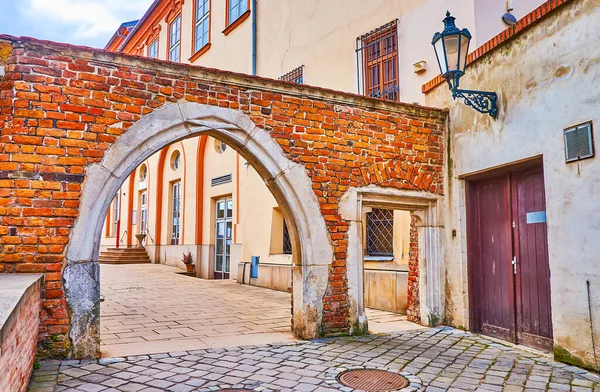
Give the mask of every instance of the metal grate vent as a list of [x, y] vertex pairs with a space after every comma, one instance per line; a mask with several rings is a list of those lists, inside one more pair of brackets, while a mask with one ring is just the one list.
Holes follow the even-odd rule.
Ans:
[[232, 175], [230, 174], [221, 176], [213, 178], [212, 178], [211, 182], [211, 186], [216, 186], [231, 182], [232, 180]]
[[575, 127], [569, 128], [564, 131], [565, 143], [566, 162], [571, 162], [595, 156], [594, 155], [594, 151], [592, 131], [592, 123], [590, 122]]
[[394, 211], [385, 209], [374, 209], [372, 211], [366, 214], [366, 251], [368, 255], [385, 256], [393, 256], [393, 223]]

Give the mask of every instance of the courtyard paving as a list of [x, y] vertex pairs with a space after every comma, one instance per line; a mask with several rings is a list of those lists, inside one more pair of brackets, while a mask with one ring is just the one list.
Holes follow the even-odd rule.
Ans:
[[[286, 342], [295, 340], [291, 332], [290, 294], [236, 283], [230, 280], [205, 280], [178, 274], [181, 270], [175, 267], [153, 264], [131, 265], [101, 265], [101, 293], [105, 299], [101, 306], [101, 349], [103, 357], [115, 357], [189, 350]], [[419, 328], [417, 325], [407, 322], [404, 316], [384, 311], [368, 310], [371, 332], [387, 332]]]
[[314, 341], [220, 349], [209, 349], [146, 355], [123, 358], [107, 358], [96, 361], [43, 361], [35, 374], [29, 392], [92, 391], [104, 392], [209, 391], [230, 388], [259, 391], [353, 391], [338, 384], [335, 377], [342, 371], [353, 368], [371, 368], [384, 369], [405, 374], [412, 382], [406, 390], [434, 392], [441, 391], [553, 391], [600, 392], [600, 378], [580, 369], [555, 362], [547, 356], [496, 343], [478, 336], [448, 328], [439, 328], [346, 338], [336, 338]]

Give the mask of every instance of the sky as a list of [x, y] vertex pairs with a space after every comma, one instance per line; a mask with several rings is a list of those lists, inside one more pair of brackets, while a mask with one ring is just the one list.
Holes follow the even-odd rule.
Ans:
[[149, 7], [153, 0], [0, 0], [0, 34], [7, 34], [15, 36], [25, 36], [54, 41], [103, 48], [122, 22], [140, 19]]

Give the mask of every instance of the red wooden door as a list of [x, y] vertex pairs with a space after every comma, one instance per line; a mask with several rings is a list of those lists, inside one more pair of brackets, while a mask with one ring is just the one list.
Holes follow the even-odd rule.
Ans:
[[537, 166], [510, 172], [505, 171], [487, 179], [468, 182], [467, 195], [467, 241], [471, 319], [471, 330], [508, 341], [548, 350], [553, 348], [550, 293], [550, 276], [548, 256], [546, 212], [543, 171], [541, 164]]
[[541, 167], [530, 170], [512, 174], [512, 210], [514, 225], [514, 250], [516, 273], [517, 340], [522, 344], [548, 350], [553, 349], [550, 294], [550, 275], [548, 257], [546, 214], [546, 209], [543, 172]]
[[475, 332], [479, 332], [490, 336], [513, 342], [515, 341], [515, 317], [514, 278], [511, 261], [512, 256], [511, 219], [510, 212], [510, 182], [507, 176], [497, 178], [469, 184], [468, 211], [468, 244], [469, 274], [471, 306], [472, 328]]

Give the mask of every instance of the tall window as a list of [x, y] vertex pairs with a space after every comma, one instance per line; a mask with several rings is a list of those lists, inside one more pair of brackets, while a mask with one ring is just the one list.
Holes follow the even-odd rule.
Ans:
[[139, 233], [141, 234], [145, 234], [147, 233], [148, 211], [148, 196], [147, 191], [143, 191], [140, 196], [140, 218]]
[[172, 197], [172, 203], [171, 236], [171, 245], [178, 245], [180, 237], [180, 223], [181, 215], [180, 211], [181, 197], [181, 182], [173, 182], [171, 191]]
[[227, 0], [227, 4], [228, 18], [227, 24], [230, 25], [238, 19], [242, 15], [248, 10], [248, 0]]
[[358, 84], [360, 93], [368, 96], [385, 99], [386, 100], [399, 101], [398, 56], [398, 46], [397, 19], [369, 33], [357, 38], [357, 64], [359, 68], [358, 72], [359, 78]]
[[120, 218], [120, 196], [118, 192], [114, 199], [113, 206], [113, 235], [116, 236], [117, 232], [118, 222]]
[[181, 15], [178, 15], [173, 21], [170, 25], [169, 30], [169, 60], [175, 62], [180, 62], [180, 50], [181, 28]]
[[148, 57], [153, 58], [158, 58], [158, 38], [152, 42], [148, 47]]
[[393, 256], [393, 225], [394, 211], [386, 209], [373, 209], [372, 211], [366, 214], [366, 252], [368, 255], [381, 256]]
[[196, 52], [203, 48], [203, 47], [209, 43], [209, 24], [210, 0], [196, 0], [195, 17], [195, 23], [194, 38], [195, 36], [194, 51]]

